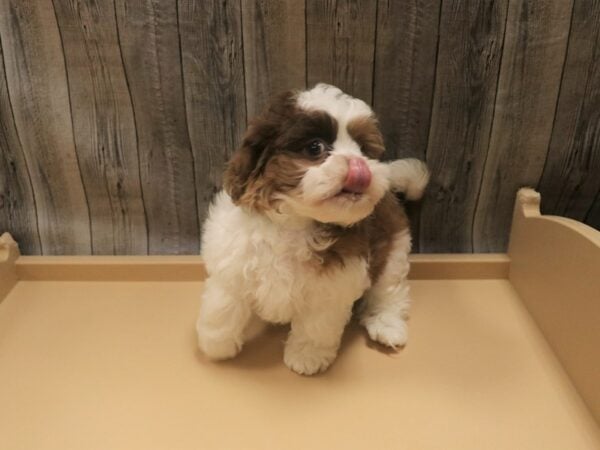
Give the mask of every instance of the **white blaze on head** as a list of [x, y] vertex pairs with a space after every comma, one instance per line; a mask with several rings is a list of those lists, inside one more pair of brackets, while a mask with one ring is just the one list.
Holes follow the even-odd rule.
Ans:
[[297, 99], [297, 103], [300, 108], [307, 110], [319, 110], [324, 111], [333, 117], [338, 122], [338, 130], [336, 140], [332, 146], [332, 154], [337, 154], [345, 156], [348, 158], [362, 156], [360, 147], [349, 135], [347, 131], [347, 125], [351, 120], [373, 116], [373, 110], [362, 100], [352, 97], [344, 93], [337, 87], [321, 83], [311, 89], [300, 93]]
[[337, 120], [340, 125], [346, 124], [353, 119], [366, 116], [370, 116], [374, 113], [364, 101], [350, 96], [344, 93], [337, 87], [321, 83], [309, 90], [301, 92], [298, 96], [297, 101], [298, 106], [307, 110], [318, 110], [325, 111]]

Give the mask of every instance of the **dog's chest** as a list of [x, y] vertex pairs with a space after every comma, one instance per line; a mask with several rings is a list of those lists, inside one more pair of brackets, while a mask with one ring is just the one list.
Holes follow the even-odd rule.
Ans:
[[204, 228], [202, 253], [209, 275], [228, 280], [226, 288], [241, 301], [249, 301], [252, 307], [263, 319], [274, 322], [288, 322], [295, 313], [313, 301], [325, 307], [331, 302], [356, 300], [369, 285], [366, 259], [356, 256], [340, 255], [343, 264], [327, 264], [323, 256], [324, 243], [317, 241], [310, 227], [276, 223], [263, 216], [245, 212], [232, 204], [228, 196], [221, 194], [217, 198]]
[[[263, 319], [274, 322], [288, 322], [295, 312], [312, 302], [321, 302], [338, 301], [338, 294], [347, 298], [360, 296], [365, 287], [366, 271], [366, 263], [363, 261], [334, 269], [325, 269], [319, 256], [311, 244], [311, 236], [304, 230], [289, 229], [272, 224], [250, 234], [249, 245], [249, 252], [244, 270], [247, 279], [252, 286], [251, 290], [253, 294], [251, 301], [255, 310]], [[347, 288], [355, 292], [349, 295], [342, 293]]]
[[287, 322], [293, 313], [294, 305], [300, 303], [318, 276], [312, 267], [313, 253], [306, 241], [306, 237], [302, 232], [274, 227], [264, 227], [251, 233], [244, 271], [245, 278], [250, 285], [251, 300], [257, 312], [267, 320], [278, 322]]

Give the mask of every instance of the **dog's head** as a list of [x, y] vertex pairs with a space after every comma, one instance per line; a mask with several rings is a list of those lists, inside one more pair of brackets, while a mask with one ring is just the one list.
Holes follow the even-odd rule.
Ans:
[[378, 161], [384, 150], [383, 139], [373, 112], [367, 104], [344, 93], [336, 87], [320, 84], [312, 89], [300, 92], [287, 92], [274, 99], [265, 112], [253, 121], [245, 134], [241, 148], [235, 152], [227, 167], [224, 180], [225, 189], [236, 204], [258, 212], [283, 212], [313, 219], [320, 222], [347, 225], [357, 222], [369, 215], [389, 187], [388, 166]]

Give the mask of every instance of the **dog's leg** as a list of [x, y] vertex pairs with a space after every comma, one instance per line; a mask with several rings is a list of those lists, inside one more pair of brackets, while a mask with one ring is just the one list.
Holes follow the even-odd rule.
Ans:
[[408, 255], [412, 246], [409, 231], [403, 231], [393, 236], [392, 247], [383, 271], [373, 286], [366, 292], [364, 309], [360, 316], [360, 322], [366, 328], [371, 339], [392, 348], [405, 345], [408, 337], [407, 325], [406, 321], [410, 307], [409, 288], [407, 281], [407, 276], [409, 268]]
[[242, 299], [238, 298], [217, 280], [209, 277], [206, 282], [201, 304], [200, 311], [196, 326], [199, 347], [209, 358], [217, 360], [232, 358], [240, 351], [245, 340], [248, 336], [247, 329], [252, 316], [251, 308]]
[[[352, 302], [341, 303], [331, 302], [321, 299], [322, 303], [315, 302], [318, 306], [303, 312], [292, 319], [290, 334], [285, 346], [284, 361], [289, 368], [300, 374], [311, 375], [325, 370], [335, 359], [344, 329], [351, 316]], [[328, 303], [330, 307], [323, 307]]]

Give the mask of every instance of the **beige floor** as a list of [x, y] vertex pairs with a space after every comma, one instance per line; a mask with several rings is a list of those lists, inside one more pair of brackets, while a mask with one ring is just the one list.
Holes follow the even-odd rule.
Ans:
[[506, 280], [413, 281], [414, 304], [409, 346], [398, 354], [388, 354], [370, 344], [356, 327], [349, 328], [338, 360], [326, 374], [310, 378], [298, 376], [283, 367], [282, 352], [285, 329], [275, 329], [247, 347], [235, 361], [219, 364], [209, 363], [196, 353], [193, 327], [201, 282], [75, 282], [21, 281], [0, 305], [0, 450], [187, 449], [502, 449], [571, 450], [600, 448], [598, 430]]

